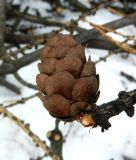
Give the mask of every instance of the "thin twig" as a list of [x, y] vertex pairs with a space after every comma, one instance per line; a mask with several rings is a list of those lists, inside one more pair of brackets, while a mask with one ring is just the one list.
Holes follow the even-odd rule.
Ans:
[[120, 75], [121, 75], [127, 79], [131, 82], [136, 82], [136, 78], [129, 74], [122, 71], [121, 70]]
[[63, 140], [63, 136], [61, 130], [59, 128], [59, 124], [60, 120], [56, 119], [55, 122], [55, 128], [52, 130], [47, 132], [47, 138], [49, 139], [50, 143], [50, 147], [53, 151], [57, 155], [60, 157], [60, 160], [63, 160], [62, 149], [63, 149], [63, 145], [64, 141]]
[[23, 17], [21, 18], [30, 22], [41, 24], [45, 25], [45, 27], [50, 26], [55, 26], [60, 27], [64, 26], [64, 24], [54, 20], [48, 20], [47, 17], [43, 17], [43, 18], [26, 13], [28, 14], [25, 13], [25, 15], [23, 12], [19, 12], [18, 10], [12, 8], [11, 6], [7, 5], [6, 6], [7, 12], [11, 14], [13, 15], [11, 16], [19, 17]]
[[0, 67], [0, 75], [3, 75], [13, 73], [15, 72], [24, 66], [25, 66], [39, 59], [39, 55], [41, 50], [40, 48], [39, 50], [37, 50], [31, 53], [32, 54], [27, 54], [20, 58], [19, 58], [16, 60], [3, 63]]
[[15, 124], [17, 124], [28, 136], [32, 138], [32, 140], [35, 144], [37, 146], [41, 147], [45, 153], [46, 154], [48, 154], [51, 158], [52, 156], [53, 160], [60, 160], [60, 159], [50, 148], [45, 142], [45, 141], [43, 142], [35, 133], [30, 130], [29, 125], [22, 122], [22, 120], [21, 120], [12, 113], [5, 108], [4, 107], [0, 107], [0, 113], [4, 114], [4, 116], [9, 118], [11, 121], [15, 122]]
[[5, 78], [1, 77], [0, 78], [0, 85], [2, 85], [14, 92], [18, 94], [20, 94], [21, 93], [19, 88], [13, 84], [7, 81]]
[[106, 62], [107, 58], [108, 58], [113, 55], [114, 55], [114, 52], [110, 51], [109, 51], [107, 55], [103, 57], [100, 57], [99, 60], [95, 61], [95, 64], [97, 64], [101, 62], [102, 61]]
[[67, 132], [64, 136], [64, 142], [66, 142], [66, 140], [70, 133], [72, 129], [73, 124], [71, 123], [70, 122], [69, 127]]
[[[136, 13], [135, 13], [133, 14], [132, 14], [128, 16], [122, 18], [118, 20], [116, 20], [106, 24], [104, 24], [104, 26], [112, 29], [116, 29], [124, 27], [132, 24], [136, 24]], [[92, 30], [89, 30], [81, 34], [75, 36], [76, 40], [77, 40], [81, 43], [86, 43], [91, 40], [96, 39], [98, 38], [96, 37], [100, 37], [100, 34], [94, 29], [90, 29]], [[82, 19], [85, 20], [85, 19], [86, 18]]]
[[106, 62], [107, 58], [108, 58], [113, 55], [116, 54], [121, 51], [121, 49], [117, 49], [112, 51], [111, 52], [110, 50], [106, 56], [100, 57], [96, 62], [95, 60], [95, 64], [97, 64], [103, 61]]
[[37, 90], [37, 86], [28, 82], [21, 77], [18, 73], [14, 73], [14, 77], [22, 84], [27, 87], [32, 89]]
[[114, 40], [111, 36], [107, 35], [104, 29], [104, 28], [99, 25], [97, 25], [93, 23], [89, 22], [96, 30], [97, 31], [104, 37], [120, 48], [125, 51], [129, 53], [131, 53], [136, 54], [136, 49], [135, 49], [127, 44], [128, 43], [121, 42]]
[[106, 27], [103, 25], [99, 25], [100, 28], [106, 33], [107, 32], [111, 32], [121, 36], [124, 38], [126, 38], [128, 40], [136, 40], [136, 36], [132, 35], [134, 36], [130, 35], [132, 36], [128, 35], [125, 35], [122, 33], [112, 29], [108, 27]]
[[4, 55], [0, 57], [0, 60], [2, 60], [6, 58], [8, 58], [8, 59], [12, 57], [18, 57], [16, 56], [20, 53], [24, 53], [27, 49], [30, 49], [36, 46], [37, 44], [37, 46], [44, 43], [45, 42], [45, 38], [44, 34], [40, 35], [39, 35], [35, 37], [32, 38], [34, 38], [34, 42], [31, 42], [27, 44], [23, 47], [21, 47], [18, 49], [14, 51], [10, 51], [9, 53]]
[[[36, 92], [36, 93], [26, 97], [24, 97], [18, 100], [16, 100], [13, 102], [7, 105], [3, 105], [5, 109], [6, 108], [9, 108], [19, 104], [23, 104], [27, 101], [31, 99], [36, 97], [37, 95], [38, 97], [38, 92]], [[1, 104], [3, 104], [2, 102]], [[10, 100], [9, 99], [9, 101], [10, 101]], [[12, 99], [12, 101], [13, 101], [13, 100]]]

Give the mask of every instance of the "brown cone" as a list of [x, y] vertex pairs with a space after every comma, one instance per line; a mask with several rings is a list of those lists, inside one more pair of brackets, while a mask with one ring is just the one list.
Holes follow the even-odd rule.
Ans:
[[64, 118], [71, 117], [75, 116], [86, 109], [88, 105], [89, 105], [95, 101], [96, 94], [98, 90], [99, 86], [98, 77], [97, 79], [95, 65], [90, 59], [86, 62], [85, 54], [85, 50], [83, 46], [74, 40], [71, 36], [59, 34], [52, 37], [48, 40], [43, 49], [40, 57], [41, 61], [38, 65], [39, 70], [41, 74], [38, 74], [36, 79], [38, 87], [42, 94], [39, 96], [43, 104], [50, 114], [58, 118]]

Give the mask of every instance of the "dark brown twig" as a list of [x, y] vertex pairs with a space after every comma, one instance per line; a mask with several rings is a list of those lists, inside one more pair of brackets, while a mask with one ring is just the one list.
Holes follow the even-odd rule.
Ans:
[[[12, 61], [7, 64], [6, 63], [0, 66], [0, 73], [1, 75], [8, 74], [14, 72], [15, 72], [22, 67], [29, 64], [33, 62], [39, 58], [39, 52], [41, 50], [36, 51], [28, 55], [25, 55], [21, 58], [16, 61], [12, 62]], [[136, 13], [134, 14], [133, 14], [127, 17], [125, 17], [119, 20], [117, 20], [113, 22], [106, 24], [105, 26], [111, 27], [112, 29], [116, 29], [127, 25], [134, 24], [136, 23]], [[87, 44], [89, 40], [90, 42], [91, 45], [91, 41], [90, 40], [93, 40], [96, 36], [96, 40], [98, 35], [98, 37], [100, 36], [98, 32], [93, 29], [89, 31], [87, 31], [85, 32], [80, 34], [75, 37], [77, 40], [78, 41], [82, 43]], [[105, 42], [107, 41], [103, 41], [105, 46]], [[95, 44], [97, 44], [96, 42], [95, 40]], [[106, 46], [110, 46], [108, 45], [106, 44]], [[114, 49], [116, 48], [115, 46]]]
[[0, 85], [2, 85], [14, 92], [18, 94], [20, 94], [21, 93], [19, 88], [17, 87], [13, 84], [7, 81], [5, 78], [1, 77], [0, 78]]
[[[5, 2], [6, 1], [2, 0], [0, 2], [0, 58], [5, 55], [6, 55], [5, 42], [4, 32], [5, 28]], [[2, 85], [14, 92], [18, 94], [20, 94], [20, 89], [13, 84], [9, 82], [4, 78], [6, 77], [1, 77], [0, 75], [0, 85]], [[3, 60], [7, 60], [7, 58], [3, 58]]]
[[37, 86], [28, 82], [21, 77], [18, 73], [14, 73], [14, 76], [19, 82], [25, 86], [27, 86], [27, 87], [32, 89], [37, 90]]
[[1, 65], [0, 68], [0, 75], [10, 74], [11, 73], [16, 72], [16, 71], [24, 66], [25, 66], [37, 60], [38, 60], [40, 51], [40, 50], [41, 49], [37, 50], [31, 53], [32, 54], [27, 54], [23, 56], [23, 57], [13, 61], [9, 61], [7, 64], [6, 62]]
[[64, 26], [64, 24], [60, 22], [51, 20], [47, 20], [47, 18], [45, 17], [43, 18], [36, 16], [26, 13], [28, 14], [25, 13], [25, 15], [23, 12], [19, 12], [18, 10], [12, 8], [11, 6], [7, 5], [6, 8], [8, 13], [12, 14], [12, 16], [16, 17], [14, 18], [19, 17], [23, 17], [21, 18], [30, 22], [41, 24], [45, 25], [45, 27], [48, 26], [56, 26], [60, 27]]
[[[132, 14], [128, 16], [122, 18], [106, 24], [104, 24], [105, 26], [110, 28], [112, 29], [116, 29], [124, 27], [132, 24], [136, 24], [136, 13]], [[79, 34], [75, 36], [75, 39], [81, 43], [85, 44], [89, 43], [89, 41], [93, 40], [91, 41], [97, 40], [101, 37], [99, 33], [96, 33], [98, 32], [94, 29], [90, 29], [92, 30], [86, 30], [85, 32], [85, 30]], [[7, 42], [18, 43], [28, 43], [35, 39], [37, 39], [37, 36], [24, 35], [22, 34], [18, 35], [11, 33], [7, 31], [5, 34], [5, 38]], [[48, 34], [47, 37], [49, 36]], [[95, 45], [97, 44], [96, 42]], [[11, 38], [13, 39], [10, 39]], [[91, 45], [91, 42], [90, 43]]]
[[127, 79], [131, 82], [136, 82], [136, 78], [135, 78], [132, 76], [122, 71], [121, 70], [120, 75], [121, 75]]
[[59, 156], [61, 160], [63, 160], [62, 152], [63, 144], [64, 140], [63, 142], [63, 137], [62, 133], [59, 128], [59, 122], [61, 122], [57, 119], [56, 118], [55, 124], [55, 128], [52, 130], [47, 132], [47, 137], [50, 141], [50, 146], [54, 153]]
[[90, 113], [95, 122], [95, 123], [94, 127], [98, 126], [97, 125], [101, 127], [102, 131], [107, 130], [110, 126], [111, 128], [111, 124], [109, 123], [109, 119], [112, 117], [117, 115], [124, 111], [125, 111], [128, 116], [131, 117], [134, 115], [134, 106], [136, 103], [136, 90], [131, 90], [133, 91], [127, 92], [123, 91], [118, 94], [118, 98], [117, 99], [101, 105], [95, 107]]
[[84, 5], [84, 4], [77, 0], [69, 0], [70, 7], [71, 6], [76, 7], [74, 8], [78, 11], [84, 12], [88, 12], [92, 9], [87, 7]]

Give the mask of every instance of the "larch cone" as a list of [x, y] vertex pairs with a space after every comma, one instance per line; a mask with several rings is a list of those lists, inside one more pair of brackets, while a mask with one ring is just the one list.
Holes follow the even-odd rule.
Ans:
[[75, 117], [86, 110], [88, 106], [91, 106], [91, 104], [96, 102], [98, 93], [99, 84], [98, 75], [96, 75], [96, 71], [95, 64], [90, 58], [86, 62], [85, 52], [85, 48], [79, 43], [72, 38], [72, 36], [59, 34], [48, 39], [48, 40], [45, 46], [42, 50], [40, 57], [41, 63], [38, 64], [38, 69], [39, 67], [40, 74], [37, 75], [36, 80], [38, 87], [41, 92], [39, 96], [44, 106], [48, 111], [51, 115], [57, 118], [64, 119], [70, 118], [75, 121]]

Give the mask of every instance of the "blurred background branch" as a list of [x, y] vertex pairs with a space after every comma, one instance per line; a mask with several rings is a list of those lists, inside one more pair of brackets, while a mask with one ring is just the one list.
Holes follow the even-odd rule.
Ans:
[[[18, 83], [13, 83], [7, 78], [10, 73], [16, 80], [28, 89], [32, 89], [37, 90], [37, 86], [27, 80], [21, 75], [20, 70], [39, 59], [41, 50], [49, 37], [55, 34], [65, 32], [72, 35], [77, 41], [81, 43], [87, 48], [91, 48], [103, 50], [108, 50], [107, 55], [98, 57], [100, 58], [94, 63], [105, 62], [110, 57], [122, 53], [126, 55], [132, 54], [132, 50], [128, 49], [124, 51], [122, 47], [122, 43], [126, 44], [128, 48], [132, 48], [136, 51], [136, 39], [135, 35], [128, 35], [118, 32], [118, 29], [130, 26], [136, 27], [136, 17], [135, 0], [89, 0], [88, 5], [77, 0], [40, 0], [44, 3], [47, 3], [50, 7], [44, 8], [45, 14], [43, 17], [38, 7], [34, 10], [28, 5], [22, 8], [23, 1], [20, 3], [16, 4], [9, 0], [0, 0], [0, 85], [5, 87], [17, 94], [22, 94]], [[44, 150], [44, 154], [38, 156], [37, 159], [31, 158], [31, 160], [38, 160], [43, 159], [48, 156], [55, 160], [59, 159], [63, 160], [63, 148], [72, 127], [70, 127], [67, 133], [63, 134], [60, 127], [60, 120], [55, 120], [54, 128], [47, 133], [46, 136], [50, 143], [48, 145], [39, 138], [35, 133], [31, 131], [28, 125], [10, 112], [8, 108], [16, 106], [19, 104], [23, 104], [38, 96], [38, 91], [28, 96], [15, 100], [10, 103], [1, 102], [0, 112], [6, 117], [13, 121], [27, 133], [27, 135], [31, 137], [34, 143], [39, 146]], [[133, 106], [135, 103], [136, 95], [135, 90], [128, 92], [121, 92], [117, 99], [97, 106], [91, 113], [93, 115], [97, 125], [101, 127], [103, 131], [110, 126], [108, 119], [124, 111], [130, 116], [133, 111]], [[88, 20], [88, 17], [92, 17], [96, 15], [99, 10], [104, 9], [109, 13], [118, 16], [117, 20], [113, 20], [110, 22], [103, 23], [103, 25], [99, 25], [92, 22], [92, 19]], [[115, 34], [125, 39], [119, 42], [118, 46], [115, 40], [114, 43], [106, 37], [110, 34]], [[124, 72], [120, 72], [121, 75], [132, 82], [136, 81], [135, 77]], [[67, 18], [69, 13], [79, 15], [67, 20]], [[89, 27], [88, 29], [79, 23], [85, 23], [85, 19]], [[30, 12], [31, 9], [34, 12]]]

